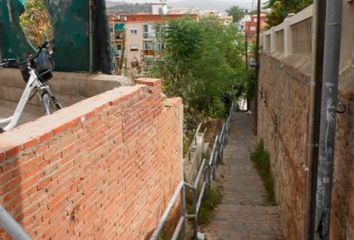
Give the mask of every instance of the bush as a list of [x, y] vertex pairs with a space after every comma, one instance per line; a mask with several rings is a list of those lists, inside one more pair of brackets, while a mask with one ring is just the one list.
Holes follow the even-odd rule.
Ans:
[[276, 205], [275, 195], [274, 190], [274, 183], [273, 178], [271, 173], [270, 162], [270, 157], [269, 153], [265, 149], [263, 140], [261, 140], [257, 145], [255, 149], [251, 154], [251, 159], [254, 163], [257, 169], [262, 180], [267, 193], [267, 195], [266, 199], [269, 205]]
[[217, 206], [217, 205], [221, 203], [223, 196], [223, 194], [220, 188], [216, 187], [214, 188], [208, 187], [206, 190], [200, 209], [198, 219], [199, 224], [203, 225], [207, 224], [210, 220], [210, 218], [212, 215], [213, 211]]

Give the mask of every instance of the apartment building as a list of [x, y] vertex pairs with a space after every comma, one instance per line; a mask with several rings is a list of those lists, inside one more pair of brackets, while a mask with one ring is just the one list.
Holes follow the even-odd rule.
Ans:
[[120, 74], [122, 69], [132, 72], [136, 76], [143, 75], [149, 71], [156, 60], [160, 58], [162, 51], [165, 47], [162, 41], [162, 35], [167, 24], [171, 20], [175, 20], [187, 17], [194, 18], [197, 22], [200, 18], [214, 16], [219, 18], [221, 23], [227, 26], [232, 25], [232, 17], [224, 15], [216, 11], [201, 11], [197, 9], [190, 8], [186, 9], [169, 9], [165, 3], [151, 3], [151, 12], [147, 13], [133, 13], [127, 14], [110, 12], [109, 15], [110, 28], [112, 37], [111, 40], [115, 54], [116, 64], [116, 72]]
[[[254, 42], [256, 41], [257, 27], [257, 16], [255, 13], [254, 15], [248, 16], [246, 21], [241, 21], [243, 24], [243, 28], [242, 26], [243, 31], [246, 36], [248, 42]], [[267, 18], [267, 14], [263, 12], [262, 12], [260, 16], [260, 21], [261, 31], [266, 27], [267, 23], [266, 24]]]
[[153, 3], [151, 13], [116, 14], [112, 13], [109, 16], [111, 35], [111, 40], [115, 54], [117, 74], [123, 69], [132, 72], [136, 75], [142, 75], [150, 70], [154, 61], [160, 57], [161, 52], [164, 48], [164, 45], [162, 41], [162, 36], [165, 27], [170, 20], [176, 20], [188, 16], [197, 19], [197, 14], [176, 13], [172, 14], [168, 13], [168, 9], [165, 3]]

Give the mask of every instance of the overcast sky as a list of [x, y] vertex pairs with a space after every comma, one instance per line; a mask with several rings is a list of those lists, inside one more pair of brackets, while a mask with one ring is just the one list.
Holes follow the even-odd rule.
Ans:
[[[257, 0], [167, 0], [167, 4], [174, 7], [198, 7], [201, 9], [206, 10], [217, 10], [222, 11], [230, 7], [230, 6], [237, 5], [243, 8], [251, 9], [255, 9], [257, 4]], [[135, 3], [156, 2], [160, 2], [157, 0], [107, 0], [110, 1], [122, 2], [123, 1], [129, 3]], [[262, 0], [262, 2], [266, 2], [264, 1]]]

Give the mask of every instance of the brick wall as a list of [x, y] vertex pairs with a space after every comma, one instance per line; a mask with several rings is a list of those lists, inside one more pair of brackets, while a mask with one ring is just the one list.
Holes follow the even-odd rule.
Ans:
[[[137, 86], [117, 88], [83, 101], [59, 111], [52, 115], [43, 117], [34, 122], [27, 123], [9, 132], [0, 135], [0, 202], [24, 227], [27, 232], [35, 239], [145, 239], [155, 227], [177, 185], [182, 179], [182, 134], [181, 130], [182, 112], [182, 101], [178, 98], [161, 100], [161, 81], [157, 79], [140, 79]], [[1, 229], [0, 239], [10, 239]]]
[[[307, 60], [300, 56], [293, 56], [284, 62], [266, 54], [261, 54], [261, 60], [259, 91], [259, 111], [258, 126], [259, 138], [263, 138], [266, 146], [270, 153], [272, 171], [275, 181], [275, 189], [277, 200], [281, 209], [282, 217], [286, 239], [295, 240], [305, 239], [308, 216], [308, 206], [310, 174], [306, 169], [309, 165], [307, 158], [308, 148], [308, 128], [310, 101], [310, 69], [306, 67], [300, 68], [294, 68], [298, 63]], [[337, 114], [337, 126], [334, 179], [332, 199], [331, 226], [331, 240], [339, 240], [354, 239], [354, 145], [353, 141], [354, 137], [354, 115], [353, 111], [354, 103], [354, 96], [352, 91], [354, 83], [354, 75], [353, 68], [349, 68], [341, 74], [339, 89], [339, 98], [347, 107], [347, 111], [343, 114]], [[309, 66], [308, 63], [301, 66]]]

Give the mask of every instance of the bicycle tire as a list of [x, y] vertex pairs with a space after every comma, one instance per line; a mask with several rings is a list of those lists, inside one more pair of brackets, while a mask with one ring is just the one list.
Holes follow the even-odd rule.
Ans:
[[64, 105], [57, 97], [53, 96], [49, 96], [51, 95], [47, 92], [44, 92], [42, 96], [42, 101], [43, 109], [46, 115], [50, 115], [51, 114], [57, 110], [64, 108]]
[[52, 99], [54, 103], [55, 107], [56, 105], [57, 110], [63, 109], [64, 107], [64, 105], [62, 101], [55, 96], [53, 96]]

